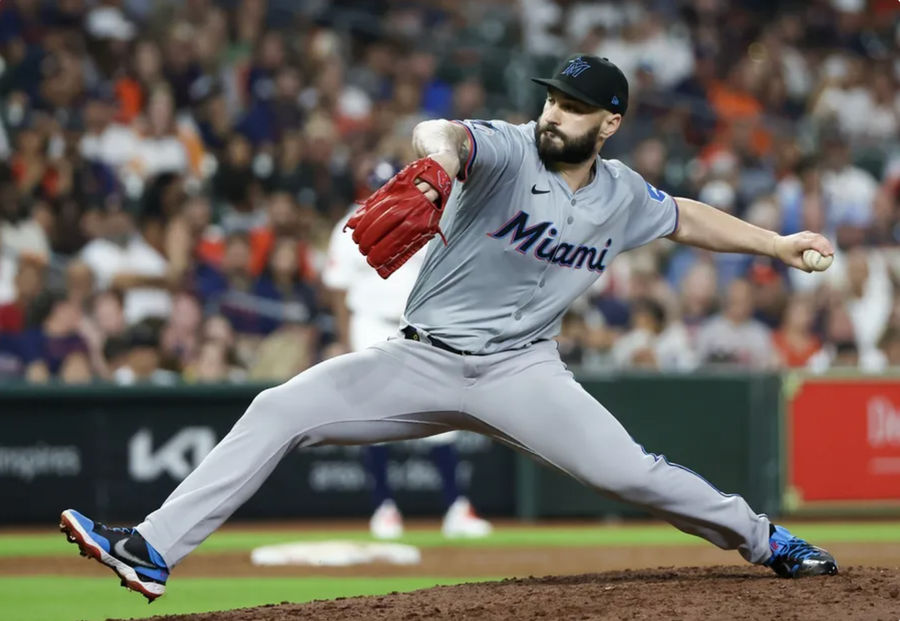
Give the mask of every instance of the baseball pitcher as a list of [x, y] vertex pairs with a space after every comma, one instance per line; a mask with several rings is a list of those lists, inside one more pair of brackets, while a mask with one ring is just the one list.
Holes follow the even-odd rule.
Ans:
[[61, 514], [61, 528], [81, 551], [113, 569], [125, 585], [153, 599], [163, 594], [169, 571], [251, 497], [286, 453], [297, 447], [381, 442], [428, 436], [454, 428], [484, 433], [568, 474], [602, 494], [637, 505], [677, 527], [787, 577], [835, 574], [835, 558], [756, 513], [741, 496], [722, 493], [699, 475], [639, 446], [611, 413], [580, 386], [560, 360], [554, 339], [567, 306], [608, 268], [616, 255], [661, 237], [715, 251], [763, 254], [808, 271], [802, 256], [807, 249], [829, 258], [834, 249], [823, 236], [806, 231], [785, 237], [751, 225], [698, 201], [670, 196], [650, 185], [623, 163], [598, 156], [603, 145], [620, 127], [628, 106], [628, 84], [622, 72], [606, 59], [578, 54], [567, 59], [552, 78], [534, 80], [549, 90], [538, 121], [516, 126], [500, 121], [425, 121], [415, 128], [412, 139], [419, 157], [363, 203], [347, 224], [371, 267], [385, 279], [430, 240], [425, 260], [406, 306], [403, 326], [394, 338], [314, 366], [284, 384], [261, 392], [227, 436], [154, 512], [134, 529], [112, 529], [70, 509]]

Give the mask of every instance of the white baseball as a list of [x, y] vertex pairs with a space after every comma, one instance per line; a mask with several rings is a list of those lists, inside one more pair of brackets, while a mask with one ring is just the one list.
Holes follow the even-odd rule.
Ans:
[[833, 255], [826, 256], [813, 249], [808, 249], [803, 252], [802, 258], [804, 265], [808, 268], [815, 271], [825, 271], [832, 263], [834, 258]]

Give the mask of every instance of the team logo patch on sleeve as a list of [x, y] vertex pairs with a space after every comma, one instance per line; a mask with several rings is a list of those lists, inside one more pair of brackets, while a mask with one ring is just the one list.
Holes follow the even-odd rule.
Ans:
[[654, 200], [658, 202], [663, 202], [667, 195], [663, 191], [659, 190], [649, 183], [645, 181], [647, 188], [649, 196]]

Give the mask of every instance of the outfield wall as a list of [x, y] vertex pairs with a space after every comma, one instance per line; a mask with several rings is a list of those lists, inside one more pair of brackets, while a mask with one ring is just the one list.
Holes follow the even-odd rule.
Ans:
[[[262, 386], [137, 387], [133, 388], [3, 386], [0, 401], [0, 523], [29, 523], [54, 519], [60, 508], [72, 506], [106, 520], [134, 520], [154, 509], [227, 432]], [[607, 406], [648, 451], [665, 454], [670, 460], [693, 468], [723, 491], [743, 493], [758, 510], [774, 514], [779, 510], [782, 465], [780, 461], [780, 378], [772, 375], [709, 374], [701, 376], [628, 375], [581, 379], [586, 389]], [[466, 433], [458, 441], [461, 459], [458, 477], [484, 515], [530, 517], [641, 515], [637, 510], [602, 498], [571, 480], [481, 436]], [[292, 451], [261, 490], [238, 512], [237, 517], [263, 518], [367, 516], [371, 507], [359, 447], [324, 447]], [[427, 455], [428, 445], [402, 442], [394, 448], [389, 474], [406, 515], [440, 514], [442, 507], [439, 478]]]

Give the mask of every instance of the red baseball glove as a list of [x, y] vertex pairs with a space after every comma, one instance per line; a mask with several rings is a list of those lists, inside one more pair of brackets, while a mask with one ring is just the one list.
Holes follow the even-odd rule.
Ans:
[[[410, 163], [378, 190], [365, 200], [349, 220], [345, 228], [353, 229], [352, 237], [369, 264], [385, 279], [401, 266], [436, 234], [440, 235], [446, 245], [446, 241], [439, 227], [441, 215], [452, 188], [452, 180], [440, 164], [427, 156]], [[427, 182], [439, 193], [436, 203], [431, 202], [416, 186], [416, 180]]]

